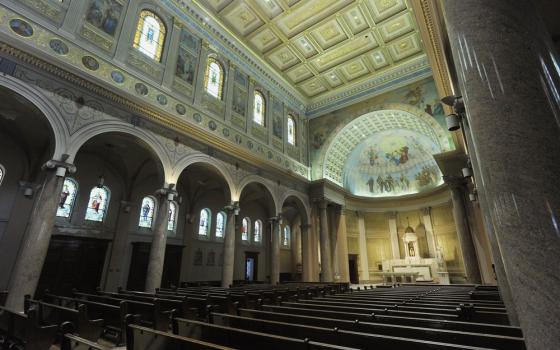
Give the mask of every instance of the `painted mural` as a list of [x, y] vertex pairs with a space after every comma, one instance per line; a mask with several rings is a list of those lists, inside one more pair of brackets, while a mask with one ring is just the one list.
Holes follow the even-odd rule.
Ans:
[[398, 196], [412, 194], [425, 191], [436, 187], [442, 184], [442, 175], [432, 155], [440, 152], [440, 147], [433, 142], [429, 137], [413, 131], [401, 129], [396, 130], [389, 130], [373, 134], [354, 148], [347, 160], [344, 167], [344, 187], [355, 195], [373, 197]]
[[114, 0], [91, 0], [86, 14], [86, 21], [97, 28], [109, 35], [114, 36], [116, 30], [118, 26], [122, 10], [122, 5], [118, 2]]

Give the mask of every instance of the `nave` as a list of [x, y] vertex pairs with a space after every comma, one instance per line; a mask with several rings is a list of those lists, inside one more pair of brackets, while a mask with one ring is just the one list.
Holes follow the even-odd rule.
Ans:
[[486, 349], [520, 350], [525, 349], [521, 328], [510, 325], [505, 308], [497, 288], [472, 285], [450, 286], [432, 286], [413, 284], [383, 285], [352, 289], [345, 283], [287, 283], [278, 285], [252, 284], [226, 288], [206, 286], [157, 289], [155, 293], [132, 291], [119, 288], [118, 292], [95, 291], [87, 293], [74, 290], [69, 298], [46, 291], [41, 300], [25, 297], [25, 315], [12, 312], [2, 307], [0, 315], [1, 344], [7, 349], [43, 349], [82, 350], [135, 349], [139, 350], [180, 349], [377, 349]]

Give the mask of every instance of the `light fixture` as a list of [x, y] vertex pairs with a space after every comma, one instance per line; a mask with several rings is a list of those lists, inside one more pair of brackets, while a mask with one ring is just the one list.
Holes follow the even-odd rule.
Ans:
[[24, 190], [24, 196], [28, 197], [32, 197], [33, 193], [33, 188], [31, 187], [26, 187]]
[[460, 127], [460, 118], [458, 114], [452, 113], [446, 117], [446, 121], [447, 125], [449, 131], [454, 131], [459, 129]]
[[468, 167], [465, 167], [461, 169], [463, 176], [463, 177], [467, 178], [472, 177], [473, 173], [472, 172], [472, 168]]

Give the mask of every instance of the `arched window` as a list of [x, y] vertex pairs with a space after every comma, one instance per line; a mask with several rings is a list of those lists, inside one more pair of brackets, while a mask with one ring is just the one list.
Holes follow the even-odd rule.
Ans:
[[155, 212], [155, 202], [153, 198], [149, 196], [143, 198], [140, 211], [139, 222], [139, 227], [148, 228], [152, 228], [153, 220]]
[[[60, 217], [69, 218], [72, 212], [74, 206], [78, 188], [78, 184], [75, 180], [67, 177], [64, 181], [62, 191], [60, 195], [59, 205], [58, 206], [56, 216]], [[0, 166], [0, 172], [3, 170]]]
[[155, 61], [160, 62], [161, 60], [166, 33], [166, 28], [162, 20], [154, 13], [148, 10], [142, 10], [140, 13], [133, 44], [133, 48], [137, 49], [137, 50]]
[[5, 169], [0, 163], [0, 185], [1, 185], [5, 176]]
[[212, 96], [216, 98], [221, 100], [222, 96], [224, 77], [223, 69], [220, 63], [213, 57], [209, 57], [207, 63], [206, 71], [205, 76], [205, 88], [207, 93]]
[[283, 230], [282, 241], [282, 247], [287, 248], [291, 247], [290, 246], [291, 235], [290, 228], [289, 226], [285, 226]]
[[265, 101], [264, 97], [260, 91], [255, 90], [254, 95], [254, 100], [253, 121], [256, 123], [262, 126], [266, 125], [265, 124]]
[[220, 212], [217, 214], [216, 221], [216, 227], [215, 234], [216, 238], [223, 238], [225, 233], [225, 228], [226, 216], [224, 212]]
[[245, 242], [249, 240], [249, 228], [250, 230], [249, 218], [245, 217], [242, 221], [241, 236], [242, 241], [246, 241]]
[[201, 210], [200, 214], [199, 225], [198, 235], [201, 236], [208, 237], [210, 225], [210, 221], [211, 213], [209, 209], [206, 208]]
[[88, 205], [86, 212], [85, 219], [91, 221], [103, 222], [107, 211], [110, 198], [110, 190], [105, 186], [102, 187], [95, 187], [91, 190]]
[[262, 241], [262, 223], [260, 220], [256, 220], [254, 225], [253, 240], [254, 242], [259, 243]]
[[295, 146], [296, 144], [296, 126], [294, 118], [292, 115], [288, 115], [287, 124], [287, 139], [288, 143]]
[[168, 219], [167, 230], [170, 231], [174, 232], [176, 227], [176, 218], [177, 206], [174, 202], [170, 202], [169, 205], [168, 215]]

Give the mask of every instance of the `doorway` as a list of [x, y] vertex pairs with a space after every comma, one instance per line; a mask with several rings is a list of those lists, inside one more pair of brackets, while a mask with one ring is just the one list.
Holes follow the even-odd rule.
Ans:
[[358, 269], [358, 256], [354, 254], [350, 254], [348, 257], [349, 261], [349, 275], [350, 283], [354, 284], [358, 284], [359, 282]]
[[248, 281], [254, 281], [258, 280], [258, 252], [245, 252], [245, 280]]

